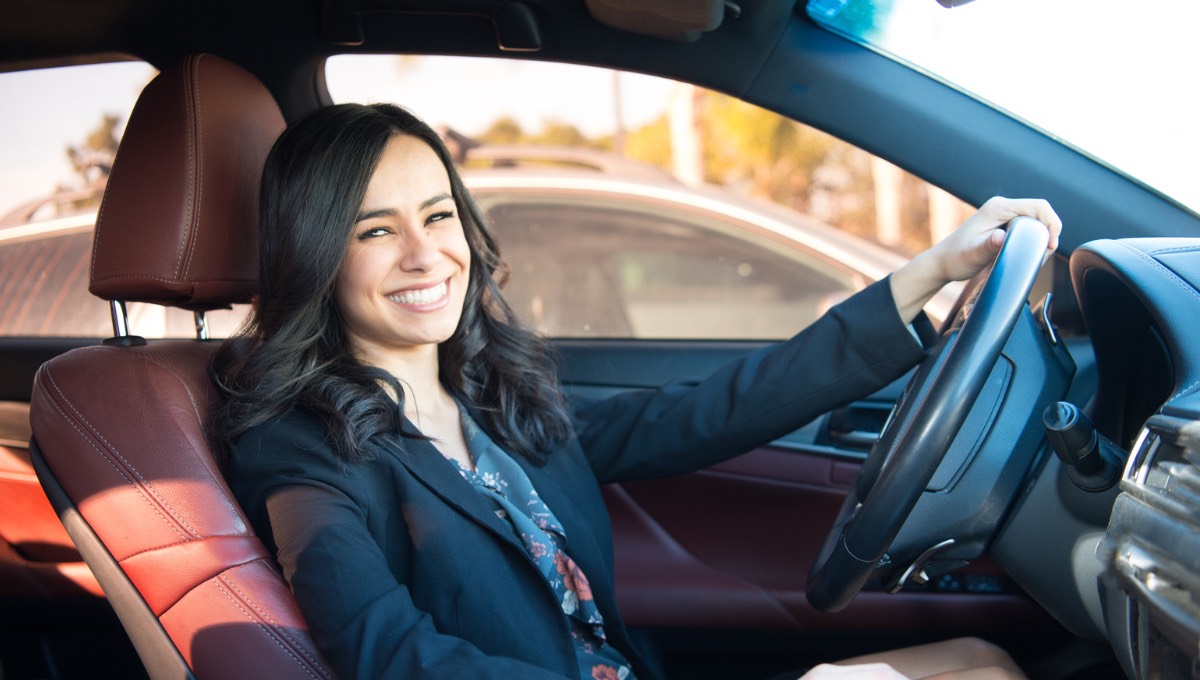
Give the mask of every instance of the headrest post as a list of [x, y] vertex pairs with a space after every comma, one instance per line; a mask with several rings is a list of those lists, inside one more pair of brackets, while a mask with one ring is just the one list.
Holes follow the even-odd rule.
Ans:
[[110, 308], [114, 333], [114, 337], [119, 338], [124, 338], [130, 335], [128, 327], [128, 316], [124, 300], [114, 299], [110, 301]]
[[202, 340], [210, 340], [206, 314], [203, 310], [196, 310], [194, 314], [195, 330], [197, 339]]
[[145, 338], [130, 334], [128, 324], [128, 317], [124, 299], [111, 299], [110, 304], [114, 333], [114, 337], [103, 340], [103, 344], [114, 346], [129, 347], [145, 345]]

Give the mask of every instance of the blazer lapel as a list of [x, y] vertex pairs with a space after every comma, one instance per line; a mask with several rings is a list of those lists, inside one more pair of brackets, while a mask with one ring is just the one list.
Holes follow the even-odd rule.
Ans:
[[[611, 568], [596, 540], [594, 530], [589, 520], [582, 514], [567, 487], [544, 467], [535, 466], [524, 457], [509, 452], [510, 457], [522, 468], [536, 491], [562, 525], [566, 534], [568, 554], [588, 574], [608, 574]], [[464, 406], [474, 422], [484, 428], [487, 421], [480, 410], [472, 406]], [[560, 452], [550, 452], [553, 457]], [[606, 575], [605, 581], [612, 578]], [[496, 438], [490, 431], [489, 436]]]
[[380, 448], [406, 468], [411, 475], [458, 512], [467, 516], [517, 548], [524, 554], [525, 548], [516, 538], [509, 523], [497, 516], [495, 506], [471, 486], [433, 444], [425, 440], [401, 438], [395, 434], [379, 439]]
[[[517, 548], [529, 560], [527, 550], [514, 533], [511, 524], [497, 516], [495, 506], [467, 482], [432, 443], [419, 439], [406, 439], [394, 434], [379, 438], [380, 448], [406, 468], [414, 477], [451, 507], [485, 527], [500, 538]], [[563, 526], [566, 533], [568, 553], [591, 578], [599, 580], [606, 599], [612, 596], [607, 586], [611, 570], [588, 519], [581, 513], [568, 489], [545, 468], [534, 466], [521, 456], [511, 456], [525, 472], [535, 489]], [[472, 410], [472, 416], [479, 422], [478, 415]], [[592, 583], [595, 591], [599, 583]]]

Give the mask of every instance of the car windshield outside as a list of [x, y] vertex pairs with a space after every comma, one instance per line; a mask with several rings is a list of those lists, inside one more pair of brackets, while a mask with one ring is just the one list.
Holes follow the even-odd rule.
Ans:
[[809, 0], [808, 15], [827, 28], [907, 62], [1022, 119], [1167, 196], [1195, 212], [1200, 211], [1200, 128], [1195, 117], [1200, 105], [1200, 89], [1195, 86], [1192, 66], [1200, 62], [1200, 44], [1195, 39], [1195, 28], [1200, 22], [1200, 4], [1192, 0], [1160, 0], [1149, 4], [1119, 0], [941, 0], [950, 10], [931, 0]]

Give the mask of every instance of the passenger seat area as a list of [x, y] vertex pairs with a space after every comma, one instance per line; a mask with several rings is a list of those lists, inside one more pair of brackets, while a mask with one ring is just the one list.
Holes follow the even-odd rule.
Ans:
[[[30, 459], [54, 508], [111, 602], [151, 678], [333, 678], [311, 640], [286, 583], [231, 496], [206, 438], [208, 416], [218, 397], [207, 367], [219, 343], [204, 339], [203, 312], [250, 300], [257, 288], [257, 193], [262, 164], [284, 121], [271, 93], [250, 73], [213, 55], [194, 55], [160, 73], [144, 90], [130, 119], [108, 183], [96, 227], [90, 291], [112, 303], [115, 335], [103, 344], [75, 349], [46, 362], [37, 372], [30, 407], [32, 434]], [[133, 300], [197, 311], [198, 340], [146, 341], [129, 333], [123, 305]]]

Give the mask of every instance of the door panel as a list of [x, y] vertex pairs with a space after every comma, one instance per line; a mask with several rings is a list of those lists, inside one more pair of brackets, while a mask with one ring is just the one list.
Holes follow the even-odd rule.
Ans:
[[[903, 379], [841, 412], [855, 424], [835, 423], [835, 429], [856, 430], [858, 436], [848, 439], [855, 449], [836, 446], [828, 414], [779, 441], [703, 470], [674, 478], [610, 485], [603, 490], [613, 522], [618, 596], [626, 623], [634, 627], [786, 630], [839, 629], [901, 634], [915, 630], [935, 635], [1036, 633], [1055, 629], [1056, 624], [985, 558], [934, 588], [891, 595], [878, 592], [864, 592], [850, 608], [838, 614], [819, 613], [807, 604], [804, 591], [809, 571], [863, 460], [862, 439], [901, 393]], [[670, 380], [698, 380], [730, 360], [761, 345], [756, 343], [577, 341], [560, 341], [561, 375], [570, 393], [593, 398], [631, 388], [645, 388]]]
[[77, 598], [100, 598], [102, 594], [91, 572], [83, 562], [42, 490], [31, 465], [28, 448], [30, 434], [28, 410], [34, 372], [42, 362], [69, 349], [95, 342], [81, 339], [0, 338], [0, 437], [0, 601], [12, 604], [19, 599], [48, 603]]

